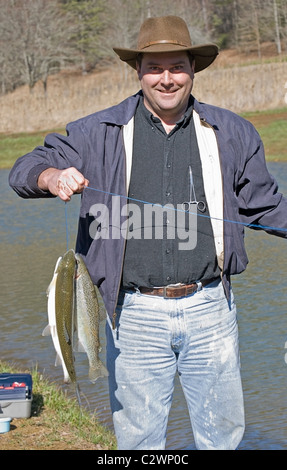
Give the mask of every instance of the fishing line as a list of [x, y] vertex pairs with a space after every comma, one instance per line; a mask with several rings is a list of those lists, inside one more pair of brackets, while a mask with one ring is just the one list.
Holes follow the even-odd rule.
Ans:
[[123, 195], [102, 190], [88, 186], [85, 186], [84, 190], [88, 189], [99, 192], [107, 194], [113, 196], [117, 196], [128, 200], [145, 204], [150, 205], [154, 207], [158, 207], [171, 210], [178, 212], [188, 213], [189, 214], [216, 220], [245, 226], [249, 228], [256, 228], [264, 230], [273, 230], [287, 232], [287, 228], [276, 227], [270, 226], [266, 226], [255, 224], [244, 223], [244, 222], [218, 218], [207, 215], [200, 213], [194, 213], [190, 211], [182, 209], [175, 208], [168, 205], [164, 205], [138, 199]]
[[69, 238], [68, 221], [67, 204], [67, 202], [65, 202], [65, 218], [66, 234], [66, 246], [68, 252], [69, 246]]

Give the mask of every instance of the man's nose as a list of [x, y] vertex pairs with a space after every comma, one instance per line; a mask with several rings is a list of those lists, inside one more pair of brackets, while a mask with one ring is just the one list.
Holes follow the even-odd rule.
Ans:
[[164, 70], [162, 73], [161, 77], [161, 81], [163, 85], [167, 86], [171, 84], [173, 80], [172, 79], [172, 75], [169, 70]]

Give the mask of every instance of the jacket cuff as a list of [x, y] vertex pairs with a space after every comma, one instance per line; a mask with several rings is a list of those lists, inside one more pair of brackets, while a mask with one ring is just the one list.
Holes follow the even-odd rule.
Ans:
[[40, 174], [45, 170], [51, 167], [51, 165], [43, 164], [39, 164], [31, 169], [27, 177], [27, 182], [29, 187], [33, 192], [38, 193], [49, 195], [49, 194], [54, 197], [49, 191], [45, 191], [39, 188], [38, 185], [38, 179]]

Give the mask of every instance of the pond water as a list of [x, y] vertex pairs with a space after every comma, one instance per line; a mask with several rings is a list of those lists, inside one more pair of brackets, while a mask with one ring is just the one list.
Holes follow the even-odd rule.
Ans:
[[[56, 261], [67, 249], [65, 213], [65, 204], [59, 200], [22, 200], [8, 186], [8, 171], [3, 169], [0, 173], [1, 206], [0, 211], [0, 243], [1, 277], [0, 303], [1, 325], [0, 359], [27, 368], [35, 366], [54, 382], [70, 392], [69, 386], [62, 385], [63, 377], [61, 368], [54, 366], [55, 354], [50, 337], [42, 337], [41, 333], [47, 323], [47, 304], [46, 289], [51, 279]], [[265, 233], [246, 229], [246, 243], [250, 263], [246, 272], [233, 278], [233, 285], [238, 311], [243, 386], [245, 395], [246, 431], [239, 449], [250, 450], [287, 450], [287, 337], [286, 240], [270, 236]], [[90, 413], [96, 413], [102, 423], [111, 428], [112, 424], [108, 395], [108, 380], [100, 378], [93, 386], [87, 379], [88, 366], [86, 356], [82, 354], [76, 354], [76, 363], [78, 380]], [[194, 444], [187, 409], [178, 380], [176, 380], [175, 393], [168, 426], [167, 449], [194, 449]], [[69, 238], [69, 248], [74, 248], [80, 197], [75, 196], [66, 206]], [[287, 195], [287, 163], [269, 163], [269, 169], [278, 181], [281, 191]], [[105, 355], [104, 325], [102, 324], [102, 360]]]

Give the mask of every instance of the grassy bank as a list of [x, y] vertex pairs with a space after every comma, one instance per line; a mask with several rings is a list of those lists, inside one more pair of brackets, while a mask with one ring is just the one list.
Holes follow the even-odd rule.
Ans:
[[116, 447], [114, 435], [98, 423], [96, 418], [84, 411], [81, 412], [76, 401], [66, 397], [64, 393], [56, 386], [43, 377], [37, 370], [29, 371], [18, 370], [18, 369], [0, 361], [0, 373], [7, 372], [12, 373], [23, 372], [32, 374], [33, 382], [33, 394], [31, 418], [27, 419], [14, 419], [11, 423], [10, 432], [4, 434], [0, 434], [0, 450], [107, 450], [109, 449], [114, 450]]
[[[251, 113], [245, 113], [243, 116], [254, 124], [262, 138], [265, 148], [267, 161], [287, 161], [287, 147], [286, 143], [287, 129], [287, 108]], [[0, 169], [11, 168], [15, 161], [18, 157], [27, 153], [37, 146], [43, 144], [43, 140], [48, 131], [42, 131], [37, 133], [25, 134], [20, 134], [0, 135]], [[64, 134], [64, 129], [61, 129], [56, 131]]]
[[[17, 133], [8, 135], [0, 134], [0, 169], [7, 169], [11, 168], [18, 157], [24, 155], [34, 149], [35, 147], [43, 144], [44, 139], [48, 132], [55, 132], [53, 131], [39, 131], [41, 132], [29, 133]], [[56, 130], [56, 132], [64, 133], [66, 131], [64, 129]]]
[[266, 159], [268, 161], [280, 161], [287, 162], [287, 108], [257, 112], [242, 114], [245, 118], [252, 122], [258, 131], [261, 137], [265, 147]]

